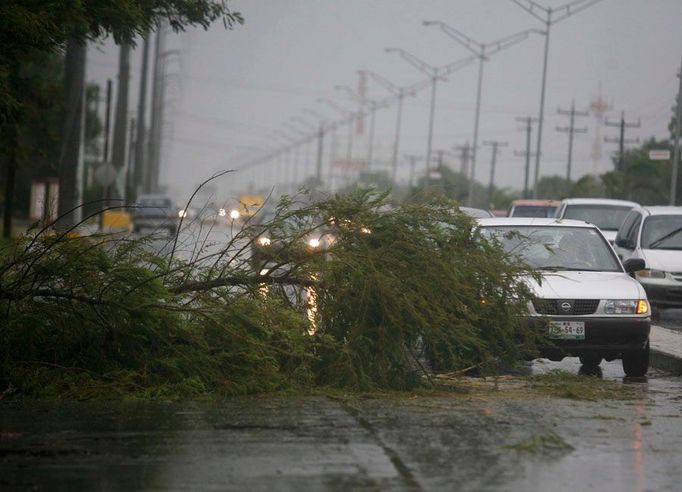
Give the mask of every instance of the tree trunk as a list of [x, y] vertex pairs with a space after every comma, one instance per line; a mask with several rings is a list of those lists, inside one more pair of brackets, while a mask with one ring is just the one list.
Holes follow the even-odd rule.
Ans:
[[70, 39], [67, 43], [65, 61], [65, 79], [64, 83], [66, 99], [62, 130], [62, 148], [58, 171], [59, 183], [58, 220], [55, 228], [64, 231], [69, 229], [77, 224], [81, 216], [80, 204], [81, 200], [79, 185], [79, 167], [82, 154], [82, 140], [85, 74], [86, 44]]

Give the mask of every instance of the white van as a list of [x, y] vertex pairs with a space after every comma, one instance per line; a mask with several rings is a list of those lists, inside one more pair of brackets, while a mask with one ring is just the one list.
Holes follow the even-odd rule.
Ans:
[[571, 198], [562, 200], [556, 215], [560, 219], [572, 219], [585, 221], [595, 225], [601, 230], [607, 240], [612, 244], [615, 240], [616, 234], [628, 212], [635, 207], [640, 206], [635, 202], [614, 199], [594, 198]]
[[615, 238], [615, 248], [621, 259], [639, 258], [645, 261], [647, 268], [636, 273], [636, 277], [644, 287], [652, 305], [659, 307], [682, 307], [682, 207], [652, 206], [635, 208], [627, 215]]

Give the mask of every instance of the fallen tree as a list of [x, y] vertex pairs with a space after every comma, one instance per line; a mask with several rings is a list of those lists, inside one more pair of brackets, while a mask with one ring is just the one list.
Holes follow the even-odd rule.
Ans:
[[[206, 394], [238, 394], [327, 385], [355, 388], [408, 388], [420, 383], [427, 369], [460, 370], [497, 357], [514, 362], [534, 349], [535, 335], [521, 321], [529, 294], [518, 278], [529, 272], [509, 261], [499, 248], [479, 237], [471, 219], [457, 211], [456, 204], [440, 200], [388, 209], [385, 195], [365, 192], [313, 202], [284, 198], [268, 222], [247, 222], [221, 250], [206, 255], [200, 246], [180, 259], [176, 253], [160, 256], [150, 251], [147, 239], [133, 240], [123, 237], [50, 235], [46, 229], [2, 249], [0, 261], [0, 382], [31, 395], [59, 397], [113, 396], [131, 394], [152, 397], [194, 397]], [[327, 249], [306, 250], [301, 240], [323, 232], [333, 238]], [[256, 264], [257, 240], [265, 236], [273, 245], [266, 265]]]

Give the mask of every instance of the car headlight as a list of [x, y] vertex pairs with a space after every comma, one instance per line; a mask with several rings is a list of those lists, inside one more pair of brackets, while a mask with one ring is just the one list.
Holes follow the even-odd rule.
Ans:
[[238, 210], [234, 209], [229, 212], [230, 219], [236, 220], [239, 219], [240, 215], [240, 213]]
[[604, 307], [605, 314], [645, 314], [649, 312], [649, 306], [646, 300], [641, 299], [639, 300], [606, 300]]
[[309, 248], [310, 247], [314, 249], [319, 247], [321, 243], [319, 239], [315, 238], [313, 238], [309, 240], [308, 241]]
[[271, 245], [271, 239], [267, 237], [263, 236], [261, 237], [259, 237], [257, 241], [260, 246], [267, 246]]
[[641, 278], [651, 278], [660, 279], [665, 278], [666, 274], [666, 272], [665, 271], [650, 269], [644, 269], [646, 270], [641, 270], [637, 272], [636, 273], [637, 276]]
[[178, 211], [178, 216], [179, 218], [183, 218], [187, 217], [187, 211], [183, 209]]

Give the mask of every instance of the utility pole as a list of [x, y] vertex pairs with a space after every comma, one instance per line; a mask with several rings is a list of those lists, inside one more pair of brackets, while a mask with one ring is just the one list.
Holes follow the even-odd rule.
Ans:
[[409, 154], [404, 156], [409, 160], [410, 169], [409, 176], [409, 185], [410, 189], [414, 188], [415, 184], [414, 185], [415, 169], [416, 163], [421, 157], [417, 155], [413, 154]]
[[124, 204], [134, 203], [132, 199], [134, 186], [134, 177], [136, 165], [135, 162], [135, 151], [137, 144], [135, 140], [136, 128], [136, 122], [135, 118], [130, 118], [128, 146], [128, 154], [127, 158], [126, 171], [124, 174]]
[[366, 70], [362, 70], [362, 72], [369, 76], [376, 82], [395, 95], [397, 99], [397, 115], [392, 155], [392, 172], [391, 181], [394, 187], [396, 186], [396, 179], [400, 136], [401, 130], [403, 101], [406, 94], [415, 95], [415, 91], [409, 89], [398, 87], [383, 77], [373, 72]]
[[619, 128], [619, 138], [605, 137], [605, 142], [618, 144], [619, 148], [618, 162], [616, 168], [617, 171], [624, 171], [624, 148], [625, 144], [634, 143], [638, 143], [640, 138], [630, 139], [625, 139], [625, 128], [638, 128], [642, 125], [639, 119], [636, 123], [626, 122], [624, 115], [624, 110], [621, 113], [621, 118], [619, 122], [612, 122], [607, 119], [604, 124], [606, 126]]
[[560, 132], [568, 133], [569, 137], [568, 155], [567, 162], [567, 172], [566, 177], [567, 183], [571, 181], [572, 152], [573, 146], [573, 139], [574, 133], [587, 133], [587, 127], [579, 128], [575, 128], [574, 124], [575, 120], [575, 116], [585, 117], [589, 115], [589, 111], [576, 111], [574, 101], [572, 101], [571, 110], [564, 110], [560, 108], [557, 109], [558, 114], [569, 116], [569, 120], [570, 122], [568, 127], [556, 127], [556, 130]]
[[81, 197], [79, 183], [79, 170], [82, 158], [82, 145], [85, 85], [86, 45], [82, 42], [71, 38], [67, 43], [65, 61], [65, 111], [62, 123], [62, 146], [58, 171], [59, 185], [58, 214], [59, 219], [56, 225], [57, 229], [63, 231], [68, 230], [79, 222], [81, 215]]
[[464, 178], [468, 178], [468, 173], [471, 154], [471, 147], [468, 141], [464, 145], [454, 146], [453, 149], [460, 151], [460, 173]]
[[545, 7], [532, 0], [511, 0], [520, 7], [544, 24], [545, 45], [544, 50], [542, 80], [540, 98], [540, 103], [538, 121], [538, 135], [535, 156], [535, 175], [533, 191], [533, 197], [537, 199], [537, 183], [540, 172], [540, 160], [542, 148], [542, 134], [544, 119], [544, 109], [546, 86], [549, 44], [551, 26], [597, 3], [602, 0], [573, 0], [563, 5], [556, 7]]
[[154, 63], [152, 79], [152, 95], [151, 116], [150, 133], [148, 143], [147, 174], [144, 189], [146, 193], [154, 193], [158, 191], [159, 176], [161, 153], [161, 143], [163, 132], [163, 121], [164, 99], [165, 82], [164, 77], [165, 73], [164, 62], [165, 36], [165, 25], [161, 24], [157, 30], [154, 57]]
[[682, 62], [681, 64], [680, 73], [677, 75], [680, 81], [679, 84], [676, 108], [675, 133], [674, 147], [672, 164], [671, 183], [669, 205], [675, 205], [676, 201], [677, 189], [678, 171], [680, 152], [680, 140], [682, 121]]
[[529, 32], [538, 32], [533, 30], [527, 30], [501, 38], [497, 40], [487, 43], [481, 43], [476, 41], [441, 21], [423, 21], [423, 26], [436, 26], [440, 27], [441, 31], [474, 54], [479, 61], [479, 66], [476, 99], [476, 106], [474, 122], [473, 145], [471, 155], [471, 161], [469, 181], [468, 205], [472, 206], [474, 194], [474, 187], [476, 163], [476, 158], [478, 147], [478, 138], [482, 88], [484, 62], [489, 60], [489, 56], [514, 45], [528, 38]]
[[[128, 92], [130, 73], [130, 44], [123, 42], [119, 48], [119, 63], [116, 106], [112, 147], [112, 157], [111, 162], [116, 172], [115, 176], [120, 177], [125, 167], [126, 157], [127, 119], [128, 107]], [[125, 179], [124, 181], [123, 190], [119, 190], [117, 180], [115, 180], [110, 187], [109, 197], [116, 198], [120, 198], [125, 195]]]
[[[516, 121], [525, 123], [525, 127], [521, 130], [526, 132], [526, 148], [525, 152], [514, 151], [514, 155], [519, 156], [525, 156], [526, 160], [524, 174], [524, 185], [523, 198], [526, 199], [529, 197], [529, 183], [530, 163], [530, 159], [533, 154], [531, 152], [531, 141], [532, 123], [539, 121], [535, 118], [529, 116], [522, 118], [516, 118]], [[537, 175], [535, 181], [537, 184]]]
[[144, 37], [142, 54], [140, 83], [138, 97], [137, 120], [137, 132], [135, 150], [135, 166], [131, 189], [131, 193], [128, 198], [132, 204], [136, 201], [138, 192], [142, 189], [145, 175], [148, 171], [148, 162], [145, 155], [147, 134], [146, 127], [147, 84], [148, 72], [149, 50], [149, 32]]
[[492, 157], [491, 164], [490, 177], [488, 191], [488, 203], [492, 206], [493, 200], [493, 193], [496, 161], [499, 149], [499, 147], [506, 147], [509, 143], [498, 141], [493, 140], [489, 141], [484, 141], [482, 145], [492, 146]]
[[460, 180], [468, 178], [469, 174], [469, 168], [471, 153], [471, 147], [468, 141], [463, 145], [453, 147], [454, 150], [460, 150], [460, 176], [458, 180], [458, 198], [462, 195], [464, 191], [459, 185]]

